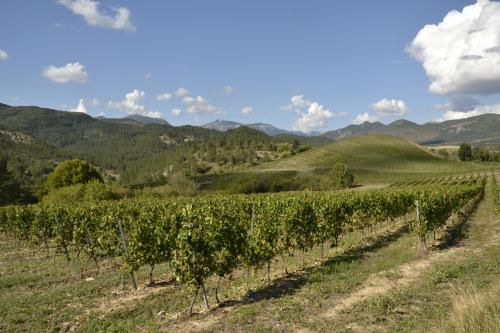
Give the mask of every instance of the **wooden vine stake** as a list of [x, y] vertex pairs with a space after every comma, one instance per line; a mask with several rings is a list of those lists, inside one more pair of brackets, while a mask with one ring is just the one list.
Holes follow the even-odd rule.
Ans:
[[[419, 246], [418, 244], [419, 250], [419, 256], [422, 256], [424, 253], [424, 249], [425, 245], [424, 238], [421, 236], [419, 236]], [[418, 198], [415, 202], [416, 206], [416, 221], [418, 227], [420, 223], [420, 215], [419, 206], [419, 202]]]
[[[127, 260], [129, 257], [129, 255], [127, 243], [124, 231], [123, 230], [122, 225], [120, 221], [118, 221], [119, 230], [121, 235], [122, 241], [122, 242]], [[132, 269], [130, 273], [131, 277], [132, 283], [135, 290], [137, 290], [138, 289], [135, 277], [133, 270]]]

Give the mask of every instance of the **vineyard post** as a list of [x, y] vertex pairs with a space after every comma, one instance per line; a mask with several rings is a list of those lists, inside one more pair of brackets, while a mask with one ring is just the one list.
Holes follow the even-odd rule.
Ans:
[[[120, 221], [118, 221], [119, 230], [121, 235], [122, 241], [122, 242], [127, 259], [129, 259], [129, 255], [127, 243], [124, 231], [123, 230], [122, 225]], [[135, 277], [133, 270], [131, 270], [130, 275], [131, 273], [131, 278], [134, 289], [136, 290], [138, 289]]]
[[[419, 203], [419, 199], [415, 200], [416, 208], [416, 220], [417, 228], [421, 227], [420, 226], [420, 218]], [[424, 251], [424, 242], [421, 236], [419, 234], [419, 255], [422, 256]]]
[[69, 254], [66, 243], [62, 234], [61, 233], [61, 226], [57, 216], [57, 213], [54, 213], [54, 216], [57, 227], [61, 237], [61, 241], [65, 254], [67, 260], [69, 263], [70, 259]]
[[[248, 244], [249, 249], [250, 251], [251, 244], [251, 240], [253, 232], [253, 225], [255, 217], [255, 207], [256, 206], [252, 205], [252, 211], [251, 222], [250, 231], [247, 236], [248, 238], [247, 244]], [[250, 288], [249, 284], [251, 283], [249, 282], [250, 276], [250, 266], [248, 266], [247, 269], [246, 276], [247, 292], [248, 292]]]

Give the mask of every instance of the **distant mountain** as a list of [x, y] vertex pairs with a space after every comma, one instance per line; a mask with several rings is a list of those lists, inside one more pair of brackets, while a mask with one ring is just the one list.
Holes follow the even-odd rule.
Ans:
[[156, 118], [150, 117], [134, 114], [135, 115], [131, 115], [124, 117], [127, 119], [131, 119], [136, 121], [142, 124], [148, 125], [151, 124], [170, 125], [167, 121], [161, 118]]
[[275, 136], [283, 134], [293, 134], [299, 136], [316, 136], [320, 134], [319, 132], [306, 133], [298, 131], [290, 131], [278, 128], [270, 124], [262, 123], [241, 123], [237, 122], [219, 119], [201, 126], [205, 128], [213, 129], [224, 132], [228, 130], [233, 129], [244, 126], [258, 130], [270, 136]]
[[216, 130], [224, 132], [229, 130], [231, 129], [235, 129], [239, 127], [243, 126], [243, 124], [237, 122], [218, 119], [214, 121], [201, 126], [202, 127], [204, 128]]
[[485, 114], [477, 116], [463, 119], [440, 122], [431, 122], [423, 124], [419, 124], [403, 119], [397, 120], [387, 125], [378, 122], [372, 123], [366, 122], [359, 125], [350, 125], [344, 128], [323, 133], [322, 135], [333, 140], [338, 140], [350, 136], [374, 133], [386, 134], [399, 137], [422, 144], [432, 145], [468, 143], [475, 145], [500, 145], [500, 115], [496, 114]]
[[[187, 170], [193, 173], [202, 173], [212, 169], [217, 170], [234, 168], [238, 166], [258, 164], [264, 160], [279, 158], [286, 151], [280, 151], [277, 147], [278, 143], [283, 150], [282, 143], [294, 141], [296, 139], [280, 139], [272, 137], [258, 130], [242, 126], [224, 132], [193, 126], [172, 126], [167, 123], [144, 125], [138, 121], [150, 121], [141, 117], [115, 119], [101, 118], [94, 118], [84, 113], [66, 112], [32, 106], [11, 107], [2, 103], [0, 107], [0, 155], [8, 155], [11, 165], [15, 159], [20, 170], [33, 164], [34, 160], [43, 162], [43, 169], [46, 170], [56, 162], [69, 156], [86, 159], [120, 179], [123, 184], [146, 182], [161, 178], [167, 173]], [[293, 149], [292, 143], [286, 149]]]
[[159, 118], [154, 118], [135, 114], [134, 115], [130, 115], [123, 118], [108, 118], [101, 116], [96, 117], [95, 119], [117, 123], [125, 124], [140, 125], [148, 125], [152, 124], [163, 125], [170, 125], [166, 120]]

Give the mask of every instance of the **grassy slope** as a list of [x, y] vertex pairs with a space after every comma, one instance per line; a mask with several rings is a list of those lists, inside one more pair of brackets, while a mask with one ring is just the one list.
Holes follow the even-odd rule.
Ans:
[[454, 173], [466, 173], [500, 168], [498, 164], [462, 163], [444, 160], [431, 154], [424, 148], [400, 138], [378, 134], [371, 134], [367, 135], [354, 136], [329, 144], [283, 159], [267, 163], [248, 169], [254, 171], [264, 171], [295, 170], [305, 172], [309, 172], [315, 169], [327, 168], [337, 161], [345, 163], [353, 170], [358, 181], [362, 183], [395, 181], [404, 180], [408, 178], [419, 178]]

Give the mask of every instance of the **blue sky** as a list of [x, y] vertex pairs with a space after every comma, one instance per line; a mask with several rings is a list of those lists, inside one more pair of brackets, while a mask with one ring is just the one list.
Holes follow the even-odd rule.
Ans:
[[[323, 131], [366, 120], [388, 122], [402, 117], [418, 122], [459, 118], [487, 112], [500, 112], [500, 3], [493, 1], [428, 0], [356, 1], [189, 1], [1, 0], [0, 5], [0, 102], [12, 105], [36, 105], [58, 109], [84, 111], [93, 116], [103, 113], [106, 117], [122, 117], [130, 113], [160, 116], [173, 124], [202, 124], [219, 118], [244, 122], [267, 122], [282, 128], [309, 131]], [[439, 25], [432, 29], [422, 30], [428, 24]]]

